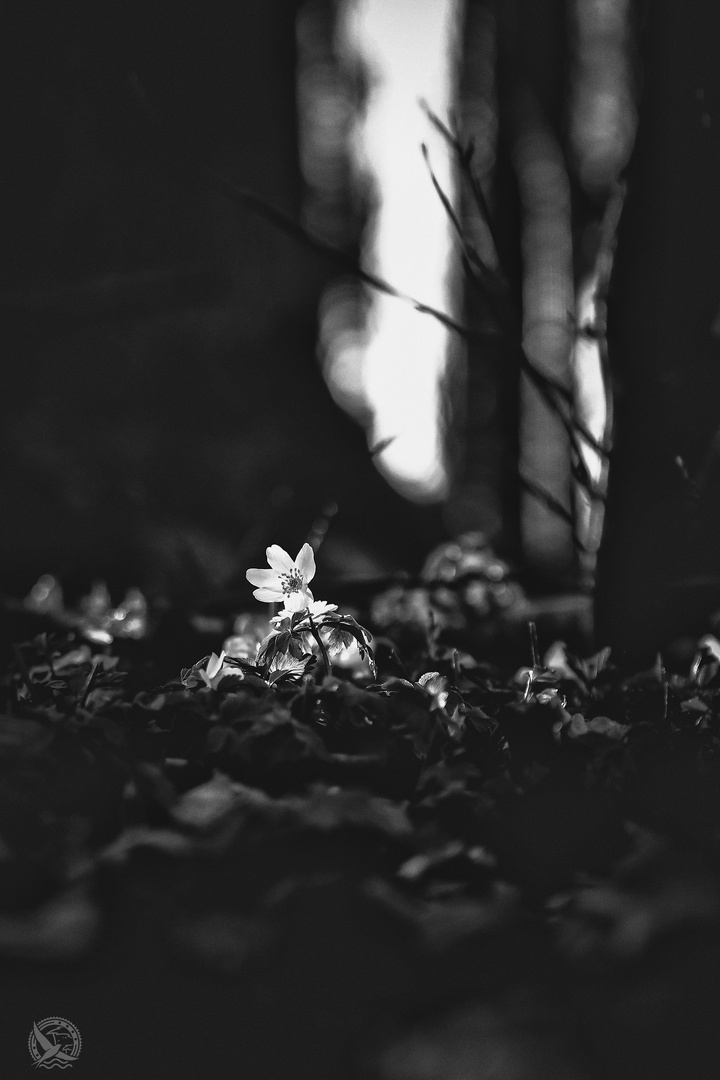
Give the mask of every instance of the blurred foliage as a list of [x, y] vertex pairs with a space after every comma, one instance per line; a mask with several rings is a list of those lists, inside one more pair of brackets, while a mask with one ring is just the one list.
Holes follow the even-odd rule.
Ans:
[[[472, 1059], [507, 1074], [555, 1077], [674, 1077], [688, 1057], [686, 1026], [692, 1009], [711, 1010], [720, 1000], [717, 966], [708, 967], [720, 939], [720, 784], [720, 643], [708, 634], [678, 670], [656, 667], [629, 677], [618, 672], [608, 650], [583, 660], [558, 641], [541, 654], [535, 637], [521, 670], [495, 665], [454, 644], [450, 625], [417, 639], [411, 606], [397, 607], [395, 620], [412, 651], [403, 654], [389, 638], [376, 637], [377, 676], [311, 668], [294, 681], [264, 681], [238, 659], [235, 676], [213, 682], [167, 675], [169, 623], [151, 610], [146, 636], [97, 643], [85, 628], [59, 630], [57, 612], [4, 610], [3, 648], [13, 656], [0, 678], [0, 983], [16, 988], [6, 999], [7, 1045], [14, 1062], [14, 1027], [28, 1024], [52, 969], [52, 999], [82, 1027], [86, 1062], [105, 1061], [104, 1076], [157, 1075], [153, 1040], [182, 1022], [184, 1076], [231, 1076], [240, 1064], [248, 1075], [405, 1077], [414, 1061], [432, 1061], [443, 1076]], [[478, 551], [469, 545], [432, 556], [429, 576], [442, 572], [444, 590], [461, 597], [469, 573], [478, 573]], [[194, 618], [171, 650], [186, 663], [233, 625]], [[715, 1024], [694, 1025], [693, 1076], [710, 1076], [701, 1063], [716, 1050]], [[101, 1050], [120, 1012], [126, 1037], [108, 1064]], [[497, 581], [502, 565], [485, 555], [481, 567]], [[467, 642], [478, 615], [462, 603]], [[164, 1062], [178, 1068], [180, 1049], [166, 1043]], [[18, 641], [30, 618], [35, 636]]]

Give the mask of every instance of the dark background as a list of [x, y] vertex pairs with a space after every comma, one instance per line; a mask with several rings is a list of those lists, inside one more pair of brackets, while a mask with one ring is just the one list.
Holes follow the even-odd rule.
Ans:
[[[0, 345], [3, 369], [0, 402], [0, 590], [21, 596], [42, 572], [58, 574], [71, 593], [104, 576], [115, 592], [130, 584], [194, 603], [239, 584], [270, 542], [296, 550], [329, 504], [338, 505], [322, 557], [328, 574], [369, 575], [400, 567], [415, 569], [437, 540], [457, 524], [471, 524], [485, 492], [502, 511], [502, 552], [520, 560], [516, 465], [517, 377], [513, 346], [469, 352], [468, 427], [459, 452], [453, 512], [414, 507], [393, 493], [373, 468], [362, 431], [332, 404], [316, 361], [317, 303], [338, 267], [223, 195], [207, 176], [213, 169], [298, 219], [309, 196], [298, 165], [296, 4], [281, 0], [148, 2], [7, 0], [0, 12]], [[712, 0], [629, 5], [628, 49], [638, 50], [639, 135], [630, 167], [609, 308], [609, 345], [617, 413], [605, 539], [598, 569], [597, 637], [632, 656], [648, 657], [676, 632], [701, 633], [720, 604], [720, 525], [718, 481], [720, 218], [718, 128], [720, 14]], [[473, 83], [469, 28], [489, 11], [501, 25], [500, 98], [495, 200], [503, 260], [517, 294], [520, 267], [519, 209], [501, 100], [519, 83], [529, 87], [558, 137], [565, 143], [571, 73], [566, 2], [468, 3], [462, 86]], [[602, 212], [602, 195], [582, 193], [569, 163], [580, 270], [584, 229]], [[359, 251], [361, 222], [343, 241], [350, 256]], [[543, 588], [569, 587], [567, 575]]]
[[17, 595], [43, 572], [58, 573], [72, 590], [104, 576], [115, 589], [134, 583], [147, 590], [195, 601], [244, 580], [245, 566], [258, 564], [266, 544], [277, 542], [295, 551], [329, 502], [338, 506], [323, 561], [330, 572], [369, 574], [417, 563], [441, 533], [437, 513], [408, 505], [375, 473], [361, 429], [334, 407], [315, 360], [316, 308], [323, 286], [338, 270], [248, 210], [238, 209], [213, 187], [205, 170], [216, 170], [297, 219], [305, 193], [298, 164], [295, 88], [297, 4], [288, 2], [66, 2], [55, 4], [14, 0], [0, 14], [2, 119], [2, 254], [0, 308], [4, 376], [0, 413], [0, 484], [4, 522], [0, 544], [0, 587]]

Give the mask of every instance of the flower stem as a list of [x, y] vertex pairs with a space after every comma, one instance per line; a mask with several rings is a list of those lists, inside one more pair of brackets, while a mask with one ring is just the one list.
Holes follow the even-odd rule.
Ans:
[[314, 621], [309, 609], [307, 615], [312, 633], [318, 645], [322, 658], [327, 676], [330, 677], [332, 673], [329, 657], [325, 644], [322, 639], [319, 629]]
[[93, 685], [99, 666], [99, 662], [97, 659], [93, 664], [93, 665], [82, 690], [79, 700], [79, 704], [80, 708], [84, 708]]
[[34, 702], [33, 687], [33, 683], [27, 665], [21, 652], [18, 646], [13, 645], [13, 650], [15, 658], [21, 673], [22, 679], [25, 684], [28, 694], [28, 701]]

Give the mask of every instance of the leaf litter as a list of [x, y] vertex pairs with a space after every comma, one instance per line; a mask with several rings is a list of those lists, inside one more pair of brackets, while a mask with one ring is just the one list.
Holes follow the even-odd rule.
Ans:
[[[523, 667], [479, 650], [457, 560], [443, 566], [442, 600], [433, 610], [433, 583], [396, 585], [391, 598], [367, 597], [367, 610], [385, 612], [380, 640], [335, 605], [315, 604], [319, 626], [301, 609], [278, 621], [270, 646], [253, 624], [253, 644], [226, 659], [185, 655], [162, 677], [163, 635], [150, 607], [132, 594], [144, 626], [101, 640], [96, 627], [125, 621], [99, 591], [90, 624], [59, 614], [57, 593], [33, 611], [33, 635], [19, 639], [17, 611], [5, 611], [0, 726], [0, 958], [34, 968], [112, 962], [113, 941], [146, 933], [157, 964], [260, 989], [265, 1013], [257, 1031], [285, 1026], [293, 1053], [307, 1053], [318, 1075], [394, 1078], [676, 1076], [685, 1053], [697, 1078], [718, 1046], [714, 1026], [696, 1025], [690, 1052], [685, 1034], [693, 1003], [705, 1015], [720, 1004], [720, 976], [706, 958], [720, 954], [720, 668], [708, 634], [685, 671], [619, 672], [607, 650], [583, 659], [557, 641]], [[348, 635], [371, 653], [374, 668], [335, 665]], [[214, 646], [218, 620], [195, 619], [188, 639]], [[269, 664], [279, 645], [298, 663], [272, 679]], [[310, 1002], [339, 1029], [313, 1033]], [[226, 618], [226, 632], [247, 631], [249, 619]], [[646, 1069], [636, 1048], [647, 1043]], [[436, 614], [418, 624], [418, 609]], [[257, 1049], [248, 1034], [247, 1062]]]

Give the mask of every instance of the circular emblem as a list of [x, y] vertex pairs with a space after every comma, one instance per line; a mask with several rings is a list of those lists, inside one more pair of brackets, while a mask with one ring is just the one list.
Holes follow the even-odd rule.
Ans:
[[77, 1060], [81, 1051], [82, 1041], [77, 1027], [65, 1018], [55, 1016], [34, 1022], [28, 1041], [28, 1048], [36, 1066], [46, 1068], [70, 1068]]

